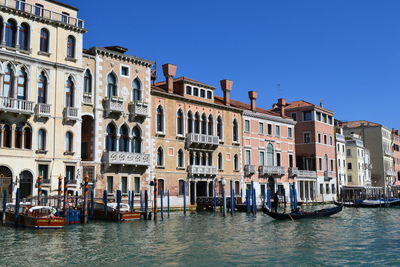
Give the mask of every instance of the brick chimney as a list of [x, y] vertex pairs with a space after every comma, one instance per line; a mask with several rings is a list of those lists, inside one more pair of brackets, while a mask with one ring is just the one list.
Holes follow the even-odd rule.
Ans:
[[230, 93], [232, 89], [233, 83], [231, 80], [227, 80], [225, 79], [220, 81], [221, 88], [224, 94], [224, 101], [225, 105], [229, 106], [230, 104]]
[[258, 96], [257, 92], [255, 91], [249, 91], [248, 94], [249, 98], [251, 102], [251, 109], [254, 113], [256, 110], [256, 100]]
[[278, 106], [280, 109], [280, 116], [283, 117], [285, 116], [285, 109], [287, 104], [286, 99], [282, 98], [281, 98], [279, 99], [278, 100]]
[[177, 66], [172, 64], [164, 64], [162, 65], [163, 73], [164, 75], [166, 80], [167, 92], [169, 93], [173, 93], [173, 79], [176, 74]]

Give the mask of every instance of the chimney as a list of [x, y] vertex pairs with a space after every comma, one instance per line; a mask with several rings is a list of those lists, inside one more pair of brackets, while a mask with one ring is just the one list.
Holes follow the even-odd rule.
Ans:
[[166, 81], [167, 91], [169, 93], [173, 93], [173, 79], [176, 74], [177, 66], [172, 64], [164, 64], [163, 66], [162, 64], [163, 73], [165, 77]]
[[280, 116], [283, 117], [285, 116], [285, 109], [287, 104], [286, 99], [282, 98], [281, 98], [279, 99], [278, 100], [278, 106], [280, 109]]
[[256, 112], [256, 102], [257, 96], [258, 96], [256, 91], [249, 91], [248, 93], [251, 103], [251, 110], [254, 112]]
[[232, 89], [233, 83], [231, 80], [227, 80], [225, 79], [220, 81], [221, 88], [224, 94], [224, 101], [225, 105], [229, 106], [230, 104], [230, 93]]

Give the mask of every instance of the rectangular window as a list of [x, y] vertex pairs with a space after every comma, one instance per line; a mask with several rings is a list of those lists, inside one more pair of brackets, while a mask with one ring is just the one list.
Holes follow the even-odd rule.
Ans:
[[293, 160], [293, 155], [290, 154], [289, 157], [289, 167], [294, 167]]
[[206, 90], [202, 89], [200, 91], [200, 97], [205, 98], [205, 91]]
[[128, 178], [126, 177], [122, 177], [121, 180], [121, 190], [123, 194], [127, 194], [128, 192], [128, 180], [127, 182]]
[[178, 194], [179, 196], [183, 196], [184, 194], [184, 182], [183, 180], [179, 180], [178, 183], [179, 183], [178, 186]]
[[69, 18], [70, 14], [66, 12], [62, 12], [62, 22], [65, 23], [69, 23]]
[[352, 163], [348, 163], [347, 165], [349, 170], [353, 169], [352, 168]]
[[333, 183], [331, 187], [332, 187], [332, 192], [330, 193], [334, 194], [336, 193], [335, 190], [335, 186]]
[[294, 121], [297, 121], [297, 113], [292, 113], [291, 116]]
[[310, 133], [306, 132], [308, 133], [304, 133], [304, 143], [310, 143], [311, 142], [311, 138]]
[[107, 192], [109, 193], [113, 193], [113, 176], [107, 176]]
[[312, 119], [312, 111], [307, 111], [303, 112], [303, 121], [311, 121]]
[[74, 180], [75, 176], [75, 166], [66, 166], [66, 180], [72, 182]]
[[235, 195], [240, 195], [240, 182], [239, 181], [235, 181], [235, 186], [234, 191], [235, 189]]
[[318, 134], [318, 143], [321, 143], [321, 134]]
[[249, 120], [245, 120], [245, 132], [250, 132], [250, 121]]
[[157, 194], [160, 195], [161, 195], [161, 192], [164, 191], [164, 181], [163, 179], [159, 179], [158, 181], [157, 179]]
[[263, 128], [264, 124], [261, 122], [259, 122], [259, 134], [263, 134], [264, 132], [264, 126]]
[[349, 149], [347, 149], [347, 156], [350, 157], [351, 155], [351, 150]]
[[251, 163], [251, 152], [250, 150], [246, 150], [245, 153], [245, 159], [246, 165], [250, 165]]
[[326, 114], [322, 114], [322, 122], [326, 123], [327, 121], [327, 115]]
[[265, 152], [263, 151], [259, 151], [259, 164], [260, 166], [264, 166], [265, 164]]
[[195, 96], [199, 96], [199, 89], [196, 87], [194, 87], [193, 90], [193, 95]]
[[292, 138], [292, 134], [293, 136], [292, 132], [292, 128], [288, 128], [288, 138]]
[[276, 153], [276, 160], [277, 166], [281, 166], [281, 154], [280, 153]]
[[212, 99], [212, 92], [211, 91], [207, 91], [207, 99]]
[[[333, 120], [332, 116], [328, 116], [328, 123], [331, 125], [333, 125]], [[333, 192], [332, 191], [332, 193], [333, 193]]]
[[316, 119], [317, 121], [321, 121], [321, 113], [320, 112], [316, 112]]
[[324, 135], [324, 144], [327, 144], [327, 137], [328, 136]]
[[330, 188], [329, 184], [326, 184], [326, 194], [329, 194]]
[[334, 162], [335, 161], [331, 160], [330, 161], [331, 165], [330, 163], [331, 167], [331, 171], [334, 171]]
[[35, 15], [38, 16], [43, 16], [43, 5], [39, 4], [35, 4]]
[[135, 193], [139, 193], [140, 191], [141, 186], [140, 185], [140, 177], [135, 177], [134, 180], [134, 189]]
[[280, 126], [277, 125], [276, 128], [276, 136], [279, 137], [280, 137]]
[[48, 176], [48, 165], [44, 165], [40, 164], [38, 167], [38, 170], [39, 176], [42, 176], [42, 180], [46, 180], [49, 179]]
[[322, 160], [323, 159], [319, 158], [319, 170], [322, 170], [323, 169], [322, 164]]
[[324, 194], [324, 189], [323, 184], [320, 184], [320, 194]]
[[125, 66], [121, 66], [121, 76], [124, 76], [129, 77], [129, 67]]
[[267, 128], [268, 126], [268, 135], [272, 135], [272, 124], [268, 124]]
[[192, 87], [190, 86], [186, 86], [186, 94], [191, 95], [192, 93]]

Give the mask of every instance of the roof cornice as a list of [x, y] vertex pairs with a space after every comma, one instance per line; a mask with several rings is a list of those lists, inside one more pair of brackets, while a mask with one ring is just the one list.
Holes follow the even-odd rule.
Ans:
[[116, 58], [120, 60], [124, 60], [135, 64], [142, 65], [146, 67], [152, 67], [155, 63], [156, 62], [133, 56], [127, 55], [117, 52], [108, 50], [104, 48], [100, 47], [93, 47], [86, 51], [89, 51], [84, 53], [88, 53], [93, 52], [96, 54], [113, 58]]
[[279, 116], [275, 116], [252, 111], [244, 110], [243, 112], [243, 116], [253, 117], [253, 118], [269, 120], [278, 122], [285, 123], [293, 125], [297, 125], [295, 124], [298, 123], [291, 119], [286, 119]]

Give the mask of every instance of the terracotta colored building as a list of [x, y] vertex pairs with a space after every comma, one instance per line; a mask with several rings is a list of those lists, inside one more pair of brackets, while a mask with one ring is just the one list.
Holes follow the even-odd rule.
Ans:
[[[286, 117], [287, 115], [297, 122], [295, 128], [296, 158], [296, 162], [298, 169], [297, 181], [299, 190], [299, 198], [303, 201], [331, 201], [336, 199], [337, 188], [336, 175], [336, 154], [334, 118], [334, 113], [326, 108], [301, 100], [288, 103], [284, 105]], [[274, 105], [272, 110], [278, 112], [282, 112], [282, 105], [279, 103]]]
[[151, 176], [158, 180], [158, 192], [170, 190], [171, 206], [182, 206], [184, 195], [184, 180], [186, 184], [186, 193], [187, 203], [196, 204], [202, 197], [213, 196], [214, 189], [220, 196], [222, 189], [222, 180], [226, 181], [228, 187], [230, 180], [234, 181], [237, 194], [243, 184], [242, 177], [242, 157], [241, 153], [242, 131], [242, 125], [241, 110], [231, 105], [230, 93], [232, 89], [232, 82], [228, 80], [221, 81], [221, 86], [224, 93], [223, 99], [215, 96], [214, 87], [186, 77], [175, 78], [177, 66], [170, 64], [165, 64], [162, 69], [166, 80], [155, 84], [151, 91], [151, 108], [152, 118], [151, 133], [153, 140], [153, 154], [154, 170]]
[[399, 131], [393, 129], [392, 132], [392, 147], [393, 153], [394, 167], [395, 177], [394, 184], [399, 185], [400, 185], [400, 138]]

